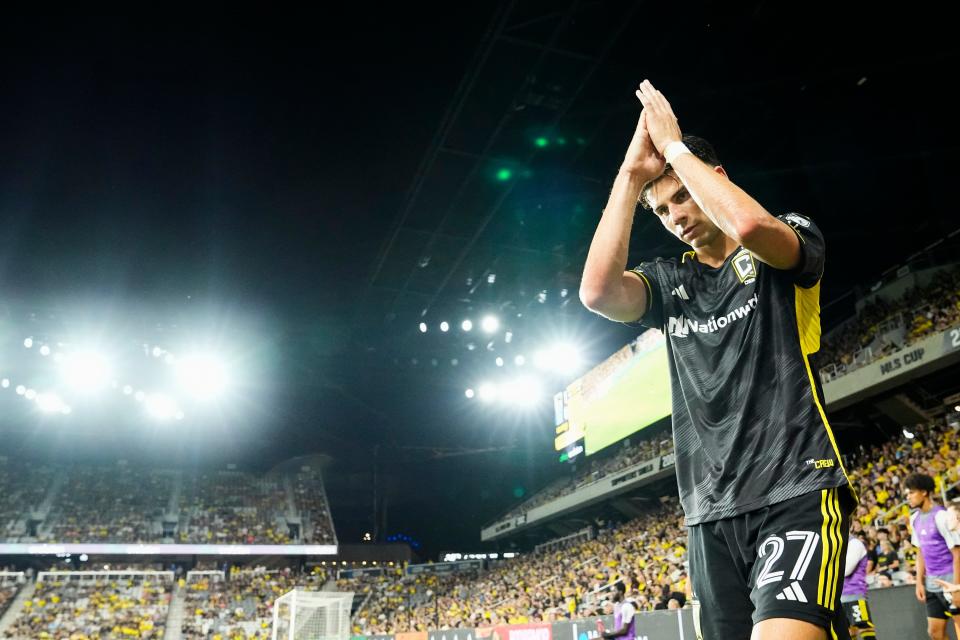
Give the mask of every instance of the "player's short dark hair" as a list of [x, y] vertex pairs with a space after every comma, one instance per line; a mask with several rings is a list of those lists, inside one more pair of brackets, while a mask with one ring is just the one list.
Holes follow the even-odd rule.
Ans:
[[[692, 154], [710, 166], [715, 167], [720, 165], [719, 158], [713, 146], [706, 140], [697, 136], [689, 135], [683, 135], [682, 140], [683, 144], [689, 149]], [[662, 175], [644, 184], [641, 191], [640, 202], [645, 209], [652, 210], [648, 202], [647, 197], [649, 191]], [[672, 168], [667, 164], [664, 169], [664, 173]]]
[[934, 479], [928, 475], [920, 473], [915, 473], [906, 477], [904, 481], [904, 485], [907, 489], [925, 491], [929, 494], [933, 494], [935, 487]]
[[613, 590], [626, 594], [626, 586], [624, 582], [619, 580], [613, 584]]

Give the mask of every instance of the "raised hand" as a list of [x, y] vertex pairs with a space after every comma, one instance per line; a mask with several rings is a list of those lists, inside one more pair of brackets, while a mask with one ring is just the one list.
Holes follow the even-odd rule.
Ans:
[[636, 92], [637, 96], [643, 105], [646, 116], [646, 128], [658, 152], [662, 155], [667, 145], [672, 142], [682, 140], [682, 136], [677, 119], [669, 103], [660, 91], [656, 90], [648, 80], [644, 80]]
[[635, 132], [625, 156], [622, 169], [639, 176], [643, 181], [648, 181], [658, 177], [663, 173], [665, 166], [665, 161], [662, 156], [657, 150], [648, 132], [646, 121], [647, 117], [645, 108], [641, 113]]

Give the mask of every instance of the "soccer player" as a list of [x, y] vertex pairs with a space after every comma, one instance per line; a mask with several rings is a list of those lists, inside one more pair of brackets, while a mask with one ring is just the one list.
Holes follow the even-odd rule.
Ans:
[[910, 515], [911, 543], [920, 549], [916, 559], [916, 598], [925, 604], [927, 613], [928, 633], [931, 640], [943, 640], [947, 639], [946, 624], [948, 618], [953, 618], [956, 630], [960, 636], [960, 625], [954, 616], [956, 612], [952, 592], [943, 590], [942, 581], [960, 584], [960, 542], [948, 526], [947, 509], [933, 503], [931, 497], [935, 489], [934, 479], [928, 475], [916, 473], [906, 477], [904, 483], [908, 505], [914, 510]]
[[840, 600], [847, 618], [851, 636], [863, 640], [871, 640], [876, 638], [875, 628], [869, 610], [867, 599], [867, 583], [866, 578], [872, 562], [869, 556], [867, 548], [860, 538], [851, 534], [848, 540], [846, 556], [845, 576]]
[[636, 636], [636, 608], [634, 603], [626, 598], [626, 587], [623, 581], [619, 581], [614, 584], [612, 598], [614, 605], [614, 619], [615, 629], [611, 631], [603, 631], [602, 622], [598, 620], [598, 629], [601, 633], [601, 637], [605, 640], [611, 640], [615, 638], [625, 640], [634, 640]]
[[[709, 142], [682, 134], [669, 102], [646, 80], [636, 93], [644, 107], [591, 244], [581, 281], [580, 298], [588, 308], [612, 320], [658, 328], [666, 334], [672, 391], [672, 414], [679, 492], [689, 531], [689, 554], [693, 593], [699, 601], [703, 638], [802, 640], [848, 638], [847, 625], [838, 602], [849, 517], [854, 501], [823, 406], [822, 393], [808, 357], [820, 348], [819, 287], [824, 267], [824, 238], [811, 219], [796, 213], [775, 216], [729, 179]], [[626, 271], [630, 233], [638, 200], [672, 234], [692, 248], [681, 256], [652, 259]]]

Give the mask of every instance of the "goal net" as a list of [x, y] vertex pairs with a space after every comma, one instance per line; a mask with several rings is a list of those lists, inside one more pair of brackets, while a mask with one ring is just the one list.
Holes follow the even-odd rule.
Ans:
[[296, 589], [283, 595], [275, 600], [273, 609], [272, 640], [347, 640], [350, 635], [350, 620], [353, 592], [321, 592]]

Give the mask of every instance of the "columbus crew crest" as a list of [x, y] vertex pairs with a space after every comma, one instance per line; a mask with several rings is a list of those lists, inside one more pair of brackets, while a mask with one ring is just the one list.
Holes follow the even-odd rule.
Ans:
[[748, 251], [744, 249], [733, 259], [733, 267], [741, 283], [745, 285], [753, 283], [756, 279], [756, 268], [752, 254]]

